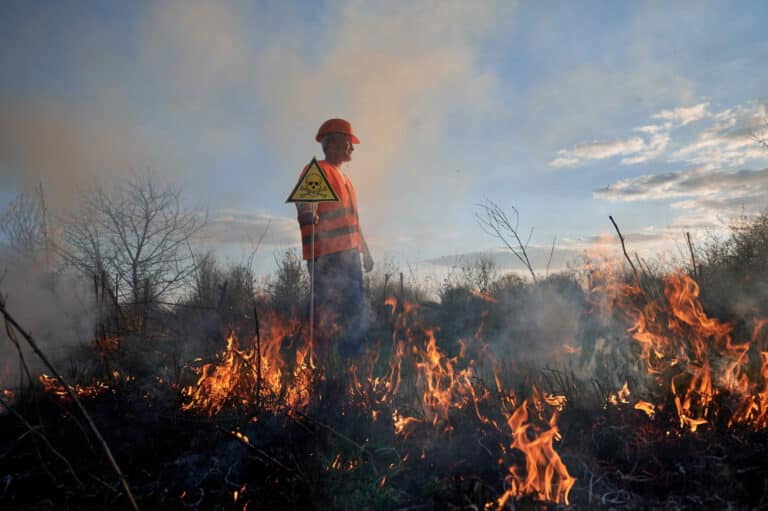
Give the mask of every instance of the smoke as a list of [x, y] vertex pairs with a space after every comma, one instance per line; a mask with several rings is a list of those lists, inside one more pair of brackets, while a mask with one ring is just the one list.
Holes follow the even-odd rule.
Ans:
[[20, 189], [34, 189], [39, 183], [43, 183], [47, 205], [54, 211], [72, 205], [79, 189], [96, 180], [109, 180], [130, 171], [156, 164], [162, 160], [149, 136], [140, 128], [114, 112], [103, 116], [95, 116], [86, 109], [74, 109], [65, 103], [53, 100], [8, 98], [0, 98], [0, 187], [10, 186]]
[[[40, 349], [60, 372], [64, 369], [60, 365], [71, 356], [73, 348], [92, 338], [97, 313], [92, 293], [82, 280], [68, 274], [57, 274], [45, 271], [42, 265], [22, 258], [7, 250], [1, 250], [0, 256], [0, 292], [5, 297], [7, 310], [26, 331], [32, 335]], [[18, 385], [20, 374], [18, 353], [3, 327], [0, 333], [0, 387], [14, 387]], [[43, 370], [43, 365], [21, 336], [17, 336], [22, 346], [25, 360], [33, 371]]]
[[[368, 3], [350, 2], [346, 4], [332, 4], [320, 34], [287, 33], [276, 39], [270, 47], [256, 57], [256, 68], [261, 76], [255, 94], [268, 108], [269, 121], [261, 133], [285, 154], [295, 153], [297, 142], [311, 142], [320, 123], [329, 117], [343, 117], [351, 121], [361, 140], [348, 169], [361, 201], [365, 225], [376, 225], [371, 231], [380, 233], [392, 228], [391, 204], [394, 197], [399, 204], [418, 203], [423, 207], [434, 207], [435, 201], [424, 199], [439, 190], [442, 205], [458, 198], [467, 190], [464, 186], [447, 187], [431, 173], [418, 170], [452, 165], [433, 149], [444, 131], [462, 129], [452, 123], [461, 121], [467, 115], [480, 117], [492, 110], [496, 95], [494, 78], [479, 69], [473, 48], [475, 38], [490, 26], [501, 11], [492, 2], [483, 4], [443, 3], [432, 5], [394, 2], [379, 6]], [[323, 53], [310, 52], [310, 58], [302, 58], [301, 47], [319, 44]]]

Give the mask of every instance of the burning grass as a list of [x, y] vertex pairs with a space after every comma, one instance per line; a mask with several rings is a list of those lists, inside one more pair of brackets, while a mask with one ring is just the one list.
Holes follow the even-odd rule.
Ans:
[[[672, 274], [641, 288], [610, 272], [592, 269], [586, 295], [592, 310], [584, 312], [584, 322], [621, 325], [620, 336], [610, 339], [626, 353], [622, 384], [588, 379], [595, 358], [584, 339], [559, 339], [557, 369], [526, 366], [521, 351], [536, 343], [536, 337], [524, 338], [511, 349], [492, 324], [506, 312], [504, 301], [478, 292], [467, 297], [481, 312], [469, 318], [468, 335], [445, 330], [441, 317], [457, 314], [455, 309], [388, 300], [366, 355], [344, 361], [334, 352], [319, 360], [297, 320], [265, 313], [256, 328], [245, 323], [229, 329], [225, 345], [216, 356], [190, 364], [174, 384], [154, 378], [151, 391], [128, 376], [74, 388], [97, 416], [126, 471], [142, 508], [253, 509], [264, 507], [359, 509], [534, 509], [563, 507], [605, 509], [747, 507], [763, 506], [768, 475], [765, 444], [768, 397], [768, 319], [757, 317], [724, 322], [705, 313], [698, 283], [688, 275]], [[64, 465], [53, 461], [49, 449], [9, 416], [0, 417], [8, 476], [0, 502], [29, 506], [39, 501], [25, 481], [74, 488], [66, 497], [48, 497], [59, 505], [83, 507], [124, 501], [113, 480], [105, 480], [103, 462], [84, 455], [89, 442], [56, 384], [41, 377], [42, 394], [18, 396], [14, 408], [25, 416], [43, 409], [39, 422], [46, 425], [46, 438], [74, 463], [86, 492], [77, 493]]]

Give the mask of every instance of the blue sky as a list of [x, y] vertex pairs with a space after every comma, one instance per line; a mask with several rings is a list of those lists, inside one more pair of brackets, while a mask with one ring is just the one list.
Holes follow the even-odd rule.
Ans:
[[709, 230], [722, 227], [733, 215], [766, 210], [768, 153], [748, 136], [765, 122], [768, 78], [767, 4], [763, 2], [332, 2], [8, 2], [0, 6], [0, 28], [6, 42], [0, 49], [0, 207], [17, 192], [43, 182], [53, 210], [60, 215], [75, 203], [78, 191], [99, 182], [105, 185], [147, 168], [161, 179], [181, 186], [191, 207], [207, 206], [212, 222], [202, 242], [237, 260], [269, 225], [258, 259], [264, 272], [272, 271], [274, 254], [299, 244], [293, 208], [283, 203], [302, 165], [321, 152], [313, 137], [321, 121], [338, 115], [351, 121], [362, 141], [348, 170], [358, 192], [363, 226], [376, 259], [416, 264], [443, 256], [497, 249], [498, 244], [477, 226], [475, 205], [488, 199], [519, 210], [522, 230], [535, 229], [531, 242], [547, 254], [554, 236], [563, 255], [589, 248], [612, 230], [607, 216], [613, 214], [637, 251], [650, 257], [679, 243], [686, 230], [702, 241]]

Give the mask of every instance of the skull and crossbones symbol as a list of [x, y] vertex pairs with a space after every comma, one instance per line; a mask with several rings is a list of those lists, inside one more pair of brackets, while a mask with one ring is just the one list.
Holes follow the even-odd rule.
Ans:
[[310, 195], [317, 195], [321, 194], [322, 180], [321, 182], [320, 176], [314, 175], [309, 175], [305, 181], [306, 185], [305, 192]]

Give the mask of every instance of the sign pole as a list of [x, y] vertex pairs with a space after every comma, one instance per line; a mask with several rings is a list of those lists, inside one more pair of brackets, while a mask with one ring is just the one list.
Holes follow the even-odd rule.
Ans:
[[315, 264], [315, 220], [317, 212], [317, 202], [313, 202], [312, 207], [311, 245], [310, 274], [310, 300], [309, 323], [310, 360], [313, 360], [314, 342], [314, 286]]
[[[298, 182], [285, 202], [292, 203], [310, 203], [312, 212], [311, 229], [310, 279], [309, 329], [310, 361], [313, 356], [315, 336], [314, 327], [314, 285], [315, 263], [315, 246], [316, 230], [315, 219], [317, 215], [318, 203], [323, 202], [338, 202], [339, 198], [329, 182], [327, 176], [314, 156], [303, 172]], [[299, 209], [299, 217], [301, 222], [302, 213]]]

